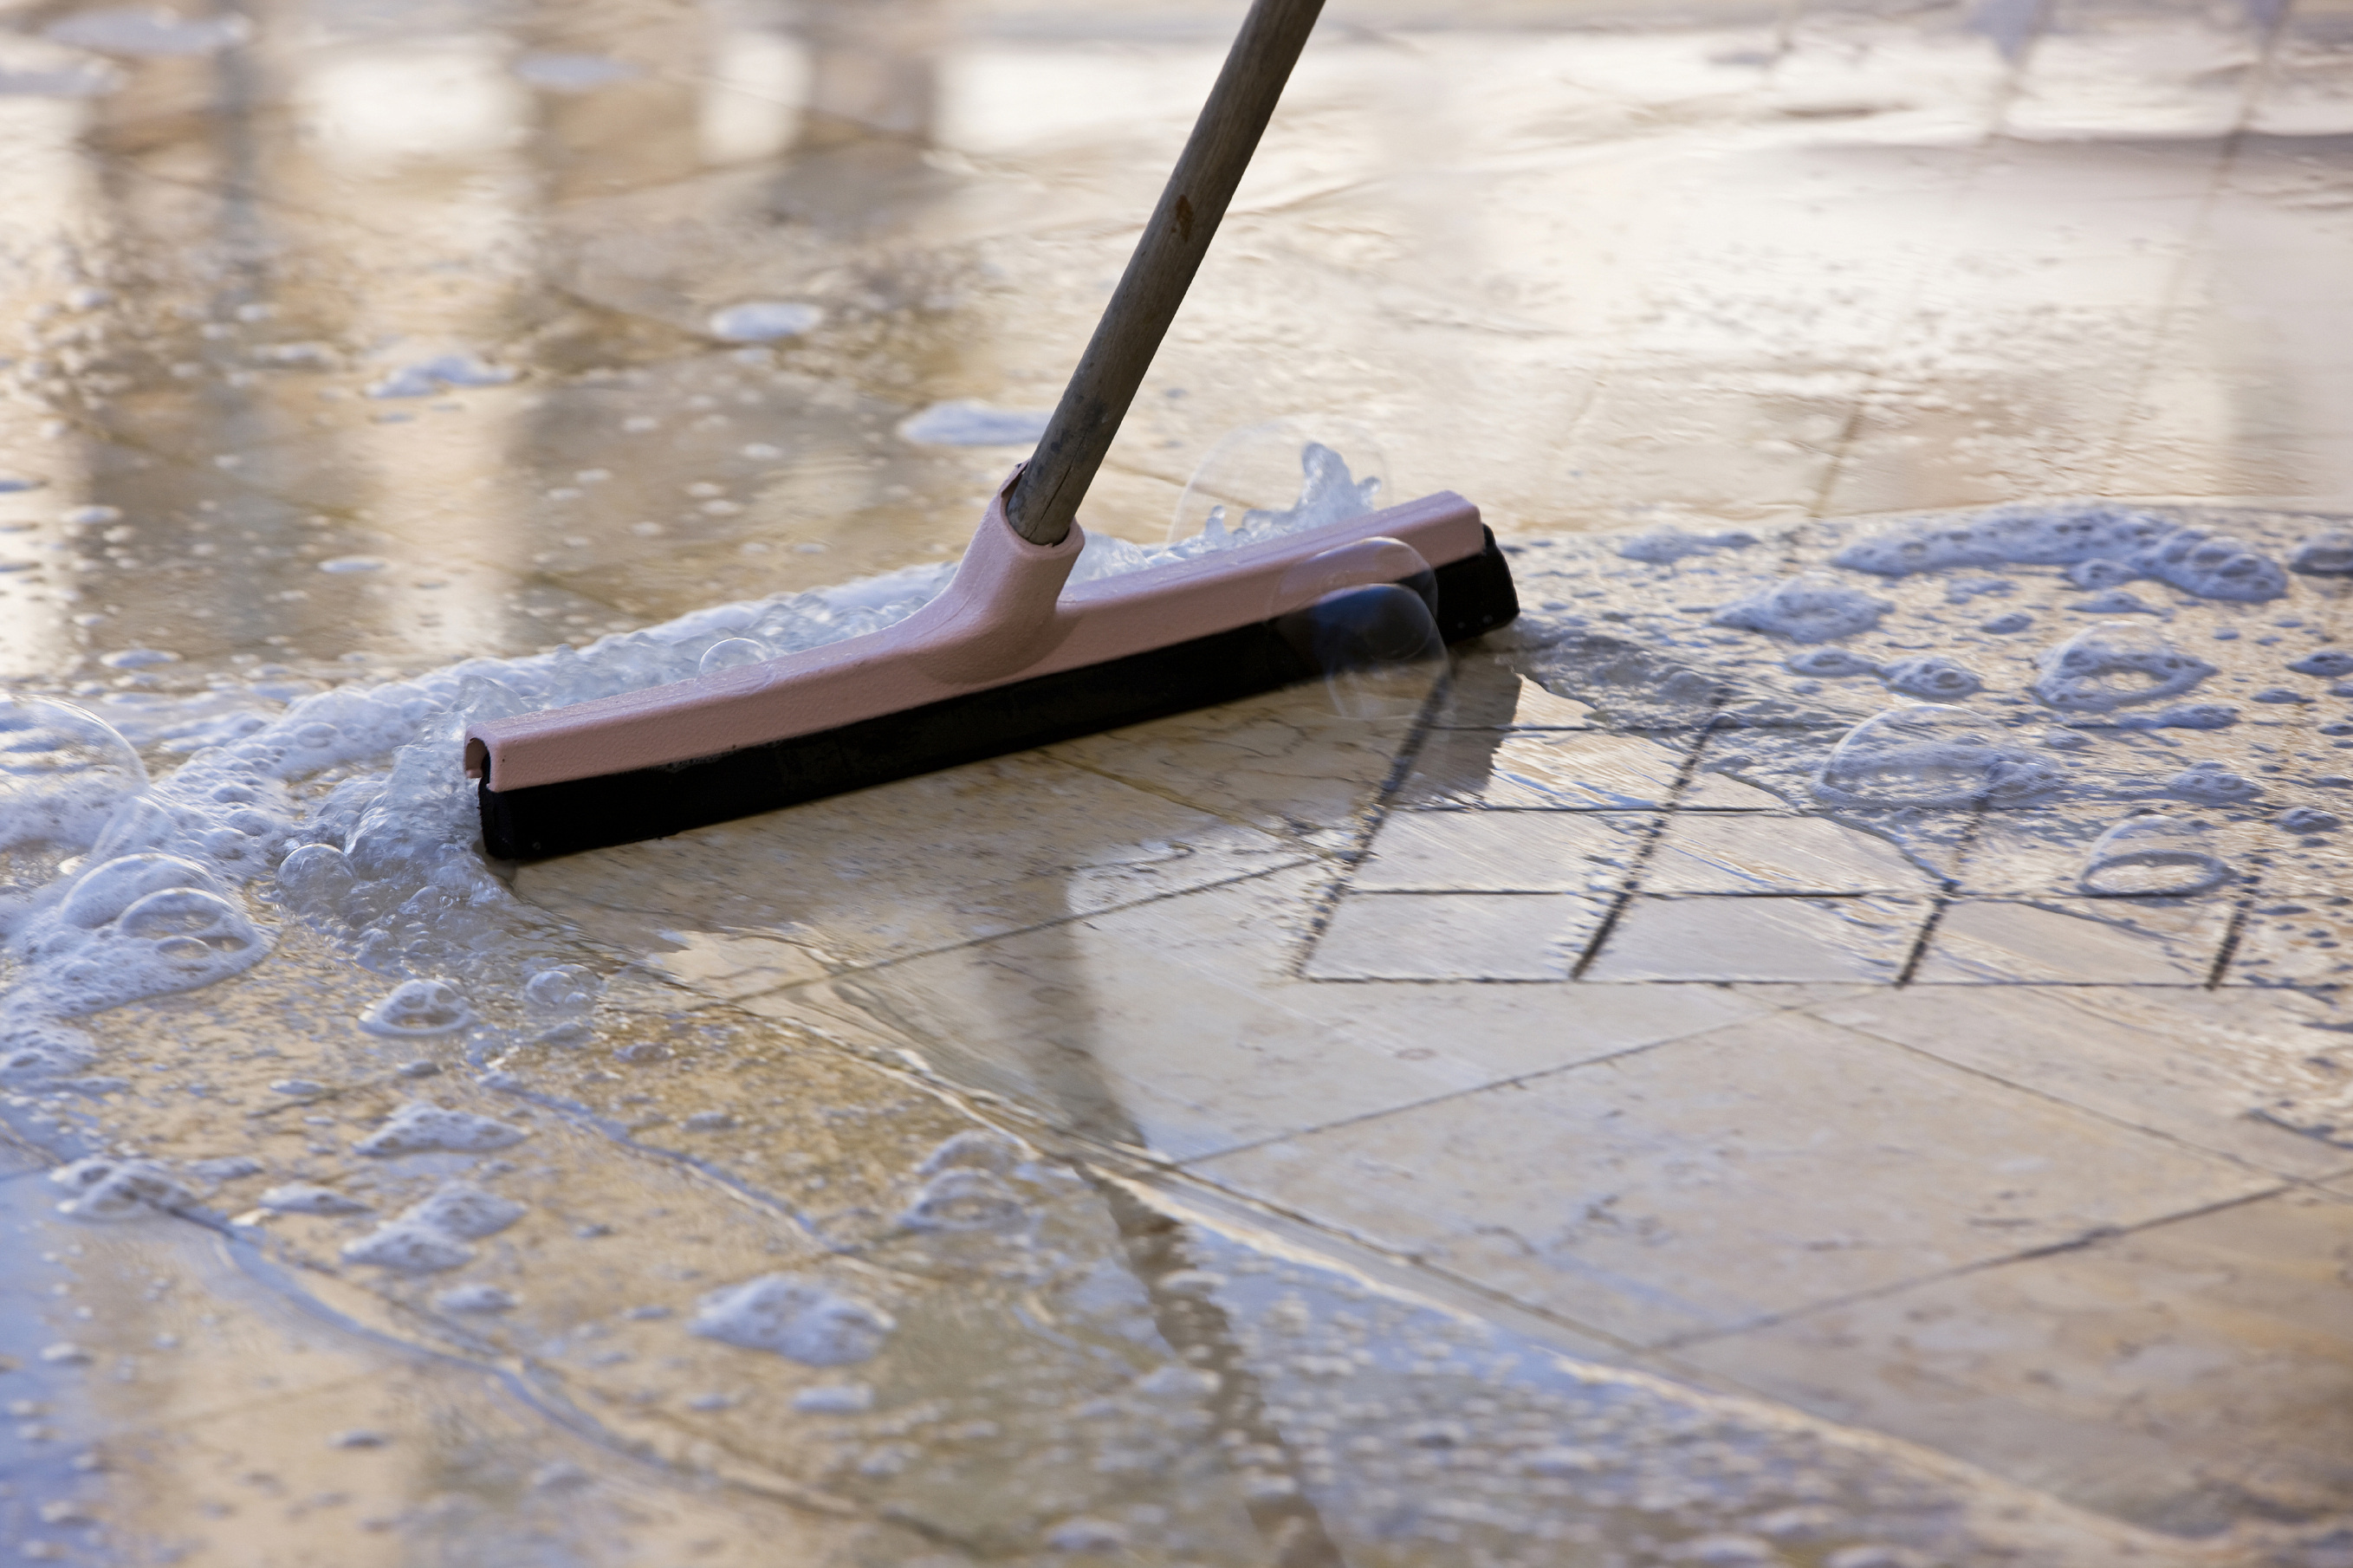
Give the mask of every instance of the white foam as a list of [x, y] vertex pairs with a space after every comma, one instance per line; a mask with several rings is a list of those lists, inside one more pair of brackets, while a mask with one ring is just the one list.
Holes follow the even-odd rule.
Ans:
[[2316, 575], [2353, 575], [2353, 531], [2325, 531], [2311, 536], [2301, 542], [2289, 562], [2290, 571]]
[[457, 1313], [476, 1314], [500, 1313], [512, 1310], [517, 1303], [516, 1298], [506, 1290], [486, 1284], [472, 1284], [450, 1288], [436, 1296], [435, 1304], [442, 1310]]
[[179, 1212], [195, 1206], [195, 1197], [161, 1165], [142, 1160], [92, 1157], [73, 1162], [50, 1173], [51, 1182], [74, 1194], [56, 1205], [59, 1213], [80, 1218], [123, 1219], [161, 1212]]
[[1831, 558], [1833, 565], [1894, 577], [1948, 567], [2005, 563], [2065, 565], [2078, 586], [2111, 588], [2145, 575], [2199, 596], [2244, 602], [2263, 602], [2285, 593], [2285, 574], [2278, 564], [2236, 539], [2196, 528], [2177, 526], [2151, 514], [2100, 501], [1995, 508], [1958, 521], [1936, 517], [1907, 523], [1849, 545]]
[[404, 1213], [402, 1219], [430, 1226], [464, 1239], [480, 1239], [508, 1228], [527, 1212], [527, 1205], [465, 1182], [446, 1183], [428, 1197]]
[[1617, 552], [1620, 557], [1653, 564], [1668, 564], [1690, 556], [1753, 546], [1758, 542], [1755, 535], [1738, 531], [1697, 535], [1672, 529], [1662, 529], [1632, 537], [1620, 544]]
[[148, 996], [202, 986], [248, 968], [267, 955], [270, 944], [225, 882], [206, 866], [182, 857], [145, 849], [109, 856], [109, 838], [102, 837], [90, 868], [21, 923], [11, 945], [28, 961], [29, 975], [0, 1003], [0, 1024], [76, 1016]]
[[703, 1296], [689, 1326], [691, 1333], [744, 1348], [770, 1352], [809, 1365], [832, 1366], [866, 1361], [878, 1352], [896, 1323], [881, 1310], [840, 1293], [811, 1278], [778, 1273], [763, 1276]]
[[1844, 584], [1826, 573], [1804, 572], [1778, 581], [1715, 612], [1712, 624], [1757, 631], [1802, 643], [1823, 642], [1872, 630], [1894, 604]]
[[357, 1153], [385, 1156], [432, 1151], [480, 1152], [509, 1146], [528, 1136], [523, 1130], [488, 1117], [422, 1102], [413, 1102], [401, 1108], [378, 1130], [353, 1146]]
[[2173, 647], [2151, 628], [2122, 623], [2103, 623], [2084, 629], [2038, 658], [2038, 676], [2031, 689], [2049, 707], [2077, 712], [2109, 712], [2119, 707], [2165, 700], [2186, 693], [2217, 670], [2215, 667]]
[[1881, 668], [1879, 673], [1890, 689], [1936, 702], [1954, 702], [1982, 690], [1983, 680], [1975, 673], [1946, 655], [1921, 655], [1892, 662]]
[[1008, 1230], [1021, 1226], [1029, 1214], [1019, 1196], [998, 1176], [987, 1170], [957, 1165], [942, 1171], [932, 1178], [899, 1221], [908, 1229], [949, 1232]]
[[271, 1187], [261, 1194], [257, 1201], [258, 1207], [272, 1212], [316, 1215], [337, 1215], [367, 1212], [371, 1205], [333, 1189], [311, 1184], [295, 1183]]
[[409, 1274], [440, 1272], [463, 1266], [474, 1257], [472, 1247], [438, 1227], [400, 1218], [343, 1246], [340, 1255], [347, 1262], [382, 1268], [394, 1272]]

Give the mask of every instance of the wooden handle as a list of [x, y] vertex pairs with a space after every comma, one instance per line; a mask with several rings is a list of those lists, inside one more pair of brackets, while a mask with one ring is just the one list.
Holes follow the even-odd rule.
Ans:
[[1008, 515], [1015, 530], [1035, 544], [1051, 546], [1065, 536], [1227, 209], [1322, 6], [1323, 0], [1254, 0], [1161, 198], [1031, 459], [1006, 500]]

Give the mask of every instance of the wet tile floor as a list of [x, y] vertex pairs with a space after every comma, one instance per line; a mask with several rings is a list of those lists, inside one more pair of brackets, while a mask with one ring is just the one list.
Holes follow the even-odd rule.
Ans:
[[[2322, 569], [2353, 511], [2353, 12], [2336, 3], [1333, 6], [1082, 521], [1096, 533], [1157, 545], [1199, 463], [1315, 429], [1396, 497], [1458, 489], [1510, 544], [1527, 614], [1396, 717], [1348, 719], [1311, 687], [620, 851], [491, 868], [469, 846], [447, 716], [659, 678], [729, 635], [789, 647], [889, 618], [933, 587], [1073, 359], [1225, 44], [1233, 6], [479, 5], [16, 7], [1, 31], [0, 658], [13, 752], [1, 808], [0, 1542], [27, 1560], [95, 1563], [1630, 1564], [2353, 1563], [2353, 1052], [2345, 1048], [2346, 578]], [[1971, 534], [1923, 571], [1887, 571], [1921, 515]]]

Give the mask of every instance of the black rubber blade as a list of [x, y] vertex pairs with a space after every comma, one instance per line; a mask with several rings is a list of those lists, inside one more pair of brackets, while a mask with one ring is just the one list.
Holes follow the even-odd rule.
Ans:
[[[503, 858], [536, 858], [657, 837], [928, 772], [1227, 701], [1314, 677], [1314, 668], [1271, 623], [1259, 623], [1074, 670], [1048, 675], [823, 731], [739, 750], [714, 758], [502, 792], [482, 785], [480, 794], [483, 840], [490, 854]], [[1449, 644], [1494, 630], [1517, 617], [1518, 603], [1508, 563], [1489, 529], [1482, 552], [1436, 569], [1436, 619]]]

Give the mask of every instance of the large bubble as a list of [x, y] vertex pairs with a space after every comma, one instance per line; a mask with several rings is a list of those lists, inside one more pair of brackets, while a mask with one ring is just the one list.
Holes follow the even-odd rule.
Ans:
[[1966, 709], [1944, 704], [1922, 704], [1886, 710], [1857, 726], [1841, 740], [1811, 787], [1818, 797], [1835, 804], [1860, 805], [1948, 806], [2014, 803], [2049, 793], [2065, 781], [2053, 763], [1988, 733], [1988, 720]]
[[38, 698], [0, 699], [0, 933], [4, 935], [69, 856], [90, 847], [125, 800], [147, 788], [147, 773], [131, 743], [98, 716], [71, 704]]
[[2215, 850], [2211, 831], [2197, 824], [2153, 814], [2126, 817], [2104, 832], [2091, 849], [2079, 880], [2083, 890], [2095, 896], [2189, 896], [2220, 886], [2232, 875], [2232, 866]]

